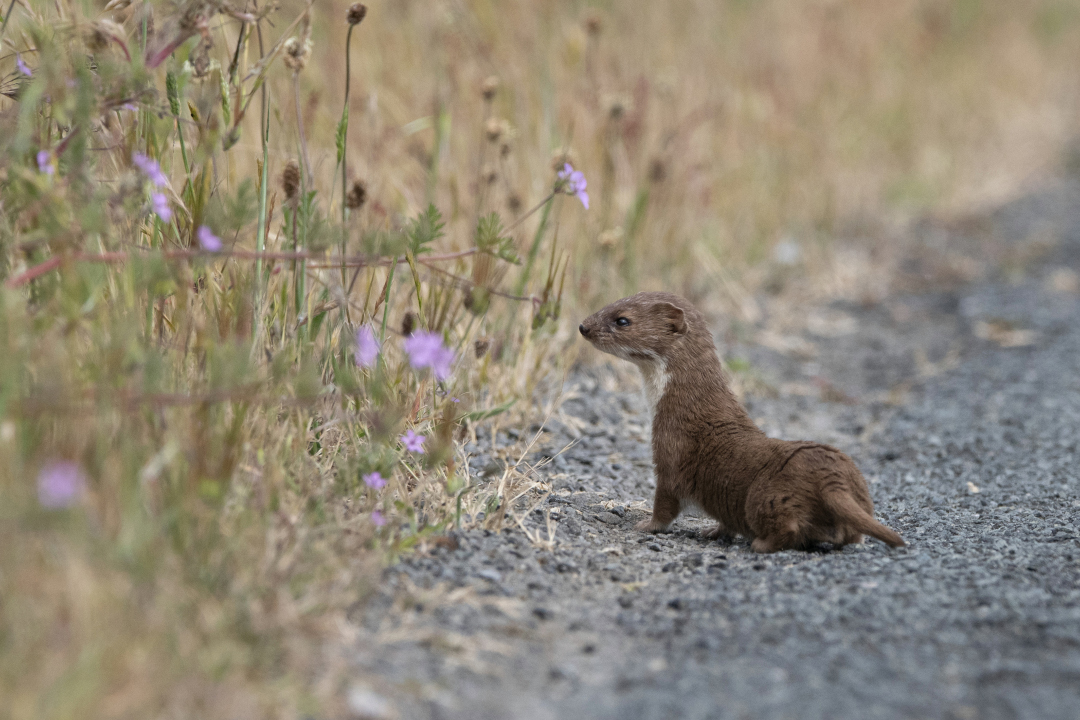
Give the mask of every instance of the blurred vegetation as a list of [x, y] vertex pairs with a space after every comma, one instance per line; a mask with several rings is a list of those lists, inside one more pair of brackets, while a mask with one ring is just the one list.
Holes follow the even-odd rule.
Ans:
[[[804, 259], [807, 278], [838, 236], [874, 248], [894, 224], [916, 214], [961, 212], [1005, 197], [1058, 163], [1077, 128], [1080, 13], [1074, 3], [1026, 0], [636, 2], [402, 1], [351, 9], [344, 3], [51, 3], [29, 0], [6, 6], [0, 43], [0, 576], [0, 718], [341, 716], [350, 608], [374, 587], [386, 559], [439, 540], [451, 526], [496, 527], [514, 520], [516, 500], [536, 484], [515, 448], [491, 448], [511, 466], [498, 478], [471, 477], [463, 446], [481, 424], [537, 422], [567, 365], [577, 315], [630, 291], [665, 288], [722, 310], [755, 288], [769, 264]], [[588, 178], [589, 210], [564, 171], [567, 162]]]

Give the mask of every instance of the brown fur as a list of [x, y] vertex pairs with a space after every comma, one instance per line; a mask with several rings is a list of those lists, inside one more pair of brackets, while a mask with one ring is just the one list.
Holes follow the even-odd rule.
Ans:
[[[598, 349], [635, 363], [642, 373], [653, 414], [652, 445], [657, 486], [652, 517], [637, 528], [651, 533], [667, 529], [688, 501], [695, 503], [719, 523], [708, 535], [725, 539], [737, 534], [750, 538], [754, 552], [773, 552], [786, 549], [806, 549], [822, 541], [838, 546], [862, 541], [864, 532], [896, 548], [905, 544], [899, 534], [874, 519], [873, 505], [863, 476], [848, 455], [830, 446], [812, 442], [793, 442], [770, 438], [758, 429], [730, 390], [704, 317], [690, 303], [675, 294], [648, 292], [621, 299], [584, 320], [578, 330]], [[620, 317], [630, 322], [619, 326]]]

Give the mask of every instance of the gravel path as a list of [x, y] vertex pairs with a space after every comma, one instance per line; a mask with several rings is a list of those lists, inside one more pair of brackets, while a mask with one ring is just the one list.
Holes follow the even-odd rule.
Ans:
[[747, 407], [768, 432], [785, 438], [824, 440], [850, 452], [867, 476], [880, 518], [907, 538], [910, 547], [892, 552], [876, 540], [838, 552], [752, 554], [743, 540], [729, 546], [700, 538], [706, 519], [682, 515], [669, 535], [643, 536], [632, 525], [646, 515], [652, 492], [647, 420], [642, 401], [615, 377], [599, 374], [575, 376], [543, 447], [550, 454], [577, 440], [544, 469], [551, 494], [526, 525], [540, 531], [549, 512], [557, 527], [553, 549], [538, 548], [520, 531], [459, 533], [457, 549], [439, 548], [388, 569], [385, 589], [353, 617], [362, 631], [355, 660], [359, 675], [383, 678], [375, 687], [353, 687], [353, 709], [380, 717], [379, 697], [388, 698], [398, 718], [956, 718], [1080, 718], [1080, 296], [1075, 288], [1080, 255], [1080, 186], [1066, 183], [997, 211], [971, 232], [1000, 237], [1005, 259], [1037, 238], [1049, 238], [1017, 268], [1002, 260], [1002, 271], [979, 283], [891, 297], [870, 307], [836, 304], [822, 309], [842, 331], [803, 337], [819, 349], [811, 360], [749, 344], [725, 347], [727, 357], [747, 359], [756, 376], [779, 393], [750, 393]]

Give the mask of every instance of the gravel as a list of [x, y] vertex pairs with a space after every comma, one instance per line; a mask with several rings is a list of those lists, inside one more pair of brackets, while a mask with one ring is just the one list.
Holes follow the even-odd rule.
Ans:
[[[653, 488], [644, 403], [609, 373], [581, 371], [568, 384], [567, 400], [550, 423], [540, 455], [561, 453], [544, 470], [552, 492], [525, 525], [542, 536], [548, 514], [558, 527], [550, 550], [530, 542], [521, 530], [456, 532], [457, 548], [415, 555], [387, 570], [383, 590], [352, 616], [361, 634], [354, 659], [358, 673], [383, 679], [382, 690], [403, 718], [941, 718], [957, 719], [1076, 718], [1080, 710], [1080, 297], [1062, 278], [1080, 270], [1080, 186], [1069, 181], [999, 210], [980, 225], [1004, 251], [1049, 226], [1059, 241], [1019, 273], [1011, 266], [977, 283], [891, 296], [870, 307], [836, 303], [823, 310], [846, 317], [844, 335], [822, 343], [813, 363], [752, 344], [724, 345], [726, 355], [742, 357], [775, 388], [824, 377], [836, 403], [805, 393], [750, 394], [750, 411], [772, 435], [830, 442], [850, 453], [867, 475], [879, 518], [905, 536], [910, 546], [894, 551], [875, 541], [837, 551], [752, 554], [743, 539], [729, 545], [701, 538], [707, 520], [684, 513], [668, 535], [641, 535], [632, 526], [646, 515]], [[479, 450], [473, 468], [492, 464]]]

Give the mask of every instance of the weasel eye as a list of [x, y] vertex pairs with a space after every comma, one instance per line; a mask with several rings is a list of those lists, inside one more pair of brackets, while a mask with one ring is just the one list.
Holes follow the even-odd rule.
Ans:
[[616, 324], [623, 327], [628, 326], [632, 323], [628, 318], [624, 317], [620, 317], [616, 320]]

